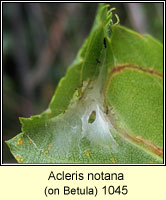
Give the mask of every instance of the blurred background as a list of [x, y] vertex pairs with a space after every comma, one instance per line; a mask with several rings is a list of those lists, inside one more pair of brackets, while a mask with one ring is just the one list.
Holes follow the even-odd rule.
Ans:
[[[21, 128], [18, 117], [29, 117], [32, 115], [39, 114], [47, 108], [54, 92], [60, 79], [64, 76], [67, 69], [74, 59], [79, 49], [90, 31], [92, 25], [95, 17], [97, 7], [97, 3], [3, 3], [3, 163], [14, 163], [16, 162], [4, 141], [9, 139], [21, 132]], [[156, 38], [163, 43], [163, 3], [111, 3], [111, 7], [115, 7], [120, 19], [120, 24], [132, 29], [140, 33], [148, 33]]]

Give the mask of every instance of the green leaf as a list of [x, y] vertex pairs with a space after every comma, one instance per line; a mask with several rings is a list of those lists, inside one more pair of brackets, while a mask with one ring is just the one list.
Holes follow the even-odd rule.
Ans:
[[7, 142], [12, 153], [19, 163], [162, 163], [163, 161], [163, 101], [163, 46], [153, 38], [147, 35], [143, 36], [117, 24], [112, 22], [112, 10], [108, 12], [108, 7], [100, 3], [95, 21], [89, 36], [80, 50], [75, 60], [68, 70], [65, 77], [62, 78], [47, 110], [40, 115], [34, 116], [30, 118], [20, 118], [22, 126], [22, 132]]

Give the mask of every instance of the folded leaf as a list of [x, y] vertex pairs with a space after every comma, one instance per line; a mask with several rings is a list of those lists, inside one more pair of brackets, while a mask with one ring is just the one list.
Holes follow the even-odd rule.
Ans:
[[12, 153], [19, 163], [163, 163], [163, 97], [163, 48], [161, 44], [153, 38], [148, 35], [144, 36], [134, 32], [113, 22], [112, 17], [112, 13], [113, 9], [109, 10], [107, 5], [100, 4], [93, 27], [89, 36], [80, 50], [75, 60], [68, 70], [64, 78], [62, 78], [47, 110], [40, 115], [37, 115], [30, 118], [20, 118], [22, 126], [22, 132], [7, 142]]

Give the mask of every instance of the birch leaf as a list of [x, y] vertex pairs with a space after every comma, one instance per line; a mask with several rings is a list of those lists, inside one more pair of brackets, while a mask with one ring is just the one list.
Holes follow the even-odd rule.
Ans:
[[97, 13], [94, 24], [90, 33], [79, 52], [75, 60], [68, 70], [65, 77], [60, 82], [51, 101], [48, 109], [40, 115], [37, 115], [30, 118], [19, 118], [22, 125], [22, 132], [7, 142], [12, 154], [16, 158], [19, 163], [163, 163], [163, 54], [163, 45], [149, 35], [141, 35], [126, 28], [112, 21], [112, 13], [113, 9], [109, 11], [107, 5], [100, 4]]

